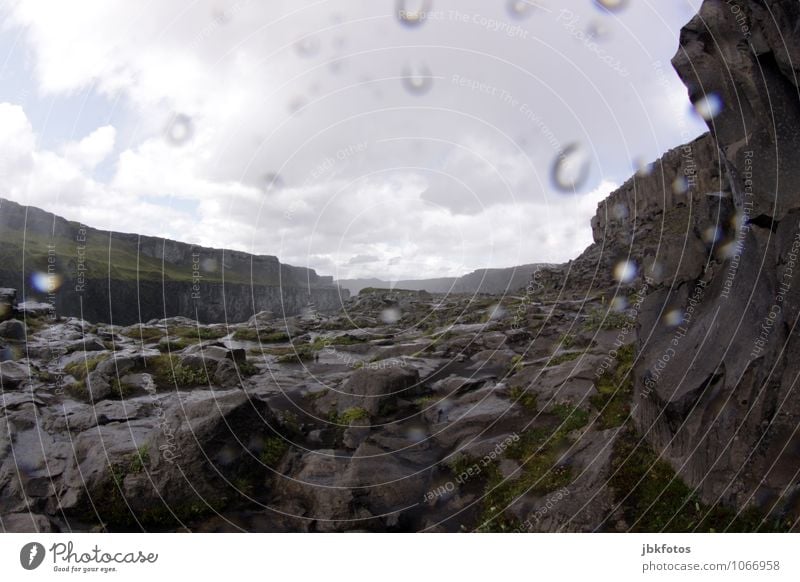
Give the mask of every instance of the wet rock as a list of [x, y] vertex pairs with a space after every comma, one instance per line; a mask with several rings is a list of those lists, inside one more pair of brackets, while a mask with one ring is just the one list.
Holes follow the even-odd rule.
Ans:
[[11, 319], [0, 323], [0, 337], [7, 339], [20, 341], [21, 340], [25, 340], [26, 336], [26, 327], [24, 323], [15, 319]]
[[351, 376], [342, 389], [343, 394], [339, 396], [340, 410], [351, 408], [362, 408], [372, 415], [377, 414], [382, 404], [390, 404], [400, 398], [409, 398], [421, 393], [422, 389], [419, 383], [419, 373], [415, 370], [399, 367], [390, 368], [362, 369], [355, 371]]
[[31, 373], [29, 366], [15, 361], [5, 361], [0, 363], [0, 382], [2, 382], [3, 389], [9, 390], [18, 388], [28, 381]]

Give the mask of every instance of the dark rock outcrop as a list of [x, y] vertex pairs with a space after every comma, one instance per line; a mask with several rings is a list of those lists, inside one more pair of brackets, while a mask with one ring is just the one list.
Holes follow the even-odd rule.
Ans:
[[[711, 143], [718, 148], [722, 180], [730, 189], [731, 201], [719, 207], [719, 217], [735, 221], [711, 249], [687, 245], [682, 262], [693, 267], [676, 270], [644, 300], [640, 322], [640, 351], [636, 365], [637, 391], [636, 419], [641, 432], [707, 501], [754, 507], [772, 516], [796, 515], [800, 466], [800, 403], [797, 386], [797, 361], [800, 345], [795, 329], [800, 309], [800, 168], [795, 161], [800, 143], [800, 98], [797, 69], [800, 57], [800, 4], [792, 0], [738, 1], [706, 0], [699, 14], [682, 30], [680, 48], [672, 63], [688, 87], [691, 101], [719, 105], [720, 111], [708, 119]], [[717, 155], [697, 161], [700, 167], [715, 167]], [[703, 217], [707, 226], [725, 226]]]

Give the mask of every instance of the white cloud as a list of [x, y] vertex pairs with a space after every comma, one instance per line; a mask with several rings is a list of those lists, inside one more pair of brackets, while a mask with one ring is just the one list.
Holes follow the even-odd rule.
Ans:
[[[625, 80], [609, 70], [556, 22], [557, 11], [538, 10], [521, 24], [530, 36], [509, 37], [477, 23], [442, 18], [410, 31], [393, 20], [390, 3], [359, 0], [332, 6], [306, 1], [235, 2], [167, 0], [143, 5], [122, 0], [88, 0], [79, 8], [60, 0], [19, 0], [0, 8], [8, 35], [23, 29], [38, 89], [50, 99], [65, 99], [87, 90], [124, 104], [125, 118], [84, 129], [85, 136], [50, 151], [36, 143], [64, 143], [64, 135], [36, 136], [22, 108], [0, 104], [0, 164], [8, 196], [99, 227], [137, 232], [279, 256], [284, 261], [343, 276], [414, 277], [456, 275], [475, 268], [570, 259], [592, 241], [589, 222], [599, 200], [627, 173], [634, 157], [653, 158], [683, 138], [674, 116], [658, 116], [657, 110], [680, 99], [681, 86], [668, 70], [666, 86], [654, 82], [650, 59], [669, 60], [677, 27], [687, 17], [683, 7], [657, 7], [669, 25], [655, 26], [652, 5], [634, 2], [620, 17], [639, 38], [629, 38], [614, 16], [606, 21], [614, 39], [607, 52], [623, 56], [634, 75]], [[558, 147], [580, 140], [592, 150], [592, 172], [581, 196], [561, 196], [551, 189], [548, 175]], [[398, 77], [407, 63], [425, 63], [437, 78], [426, 96], [408, 94]], [[505, 2], [489, 5], [481, 0], [440, 1], [436, 9], [503, 19]], [[192, 138], [178, 145], [164, 138], [165, 127], [177, 112], [191, 118]], [[584, 0], [568, 0], [563, 4], [583, 15], [583, 24], [604, 16]], [[310, 33], [318, 50], [297, 51], [296, 40]], [[267, 191], [265, 176], [279, 174], [283, 186]], [[453, 81], [454, 75], [484, 84], [475, 89]], [[632, 52], [638, 41], [652, 48], [650, 56]], [[338, 68], [328, 61], [345, 56]]]

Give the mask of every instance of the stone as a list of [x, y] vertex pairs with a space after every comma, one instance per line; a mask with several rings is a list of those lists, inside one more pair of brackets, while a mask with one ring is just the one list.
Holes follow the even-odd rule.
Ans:
[[339, 397], [339, 409], [344, 410], [350, 408], [363, 408], [371, 415], [377, 414], [382, 403], [396, 401], [398, 397], [409, 398], [421, 392], [422, 388], [419, 383], [419, 373], [415, 370], [399, 367], [389, 367], [387, 368], [363, 368], [355, 371], [350, 377], [342, 389], [342, 393]]
[[0, 323], [0, 337], [7, 339], [21, 341], [26, 339], [26, 327], [24, 323], [15, 319], [11, 319]]
[[29, 380], [31, 372], [28, 366], [18, 362], [12, 361], [0, 362], [0, 381], [4, 390], [18, 388]]

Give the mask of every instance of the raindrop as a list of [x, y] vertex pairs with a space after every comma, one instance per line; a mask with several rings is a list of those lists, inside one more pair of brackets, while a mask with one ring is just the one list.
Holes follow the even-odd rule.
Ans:
[[628, 0], [595, 0], [595, 4], [604, 10], [611, 12], [618, 12], [624, 9], [628, 5]]
[[508, 0], [507, 7], [509, 13], [511, 17], [519, 20], [527, 18], [532, 12], [535, 6], [532, 2], [525, 0]]
[[218, 264], [216, 258], [207, 258], [202, 260], [201, 264], [203, 271], [207, 272], [212, 273], [216, 272], [218, 268]]
[[665, 324], [669, 327], [676, 327], [682, 323], [683, 323], [684, 319], [683, 313], [679, 309], [675, 309], [668, 312], [663, 316], [663, 320]]
[[731, 259], [736, 256], [739, 251], [738, 249], [738, 245], [735, 241], [731, 241], [731, 242], [722, 246], [718, 250], [718, 257], [723, 260]]
[[664, 271], [663, 265], [660, 262], [654, 261], [647, 267], [646, 271], [649, 277], [658, 280], [662, 278]]
[[629, 212], [627, 206], [621, 203], [616, 203], [612, 208], [612, 215], [615, 219], [620, 221], [628, 218]]
[[271, 192], [277, 190], [282, 189], [285, 185], [283, 180], [279, 174], [272, 172], [268, 172], [270, 173], [265, 174], [263, 180], [266, 192]]
[[507, 312], [503, 306], [499, 304], [497, 304], [490, 307], [488, 311], [488, 315], [490, 320], [495, 321], [503, 319], [506, 315]]
[[167, 125], [164, 134], [168, 142], [175, 146], [181, 146], [190, 141], [194, 133], [194, 126], [190, 117], [184, 114], [175, 114]]
[[299, 56], [306, 58], [314, 57], [320, 51], [320, 42], [317, 37], [310, 35], [298, 40], [295, 44], [295, 50]]
[[289, 112], [293, 114], [297, 113], [307, 105], [307, 101], [305, 97], [298, 95], [291, 99], [291, 100], [288, 104], [288, 108]]
[[637, 177], [646, 177], [651, 175], [653, 171], [653, 164], [649, 163], [644, 158], [640, 157], [634, 160], [633, 162]]
[[401, 319], [402, 315], [399, 309], [395, 308], [387, 308], [381, 312], [380, 317], [381, 321], [387, 324], [395, 324]]
[[421, 427], [415, 427], [417, 426], [408, 428], [406, 435], [409, 440], [414, 443], [419, 443], [424, 441], [427, 437], [426, 431]]
[[624, 312], [628, 307], [628, 302], [626, 298], [622, 296], [615, 296], [610, 303], [610, 307], [612, 311], [617, 312]]
[[677, 176], [672, 184], [672, 189], [675, 194], [682, 195], [687, 193], [689, 189], [689, 184], [687, 178], [684, 176]]
[[620, 262], [614, 267], [613, 276], [616, 281], [626, 284], [632, 282], [636, 277], [638, 270], [636, 265], [634, 262], [626, 260]]
[[716, 242], [721, 238], [722, 234], [721, 230], [715, 226], [709, 226], [703, 233], [703, 239], [706, 244], [712, 244]]
[[417, 95], [421, 95], [427, 93], [432, 88], [433, 82], [433, 78], [431, 70], [426, 65], [422, 65], [415, 69], [408, 65], [403, 68], [402, 74], [403, 84], [408, 92]]
[[425, 20], [432, 7], [432, 0], [424, 0], [418, 1], [416, 9], [412, 8], [410, 9], [408, 5], [414, 3], [407, 0], [396, 0], [396, 12], [399, 22], [405, 26], [413, 28], [420, 26]]
[[563, 192], [573, 193], [582, 187], [588, 177], [590, 170], [590, 160], [586, 151], [580, 143], [575, 142], [569, 145], [556, 157], [551, 170], [552, 180], [555, 188]]
[[36, 290], [42, 293], [54, 293], [60, 288], [63, 282], [63, 279], [60, 274], [40, 272], [36, 272], [31, 275], [31, 283]]
[[713, 119], [722, 111], [723, 105], [722, 99], [715, 93], [709, 93], [693, 103], [694, 110], [704, 121], [710, 121]]
[[599, 41], [604, 41], [609, 39], [611, 35], [610, 30], [604, 23], [599, 20], [593, 20], [587, 25], [586, 35], [590, 38]]

